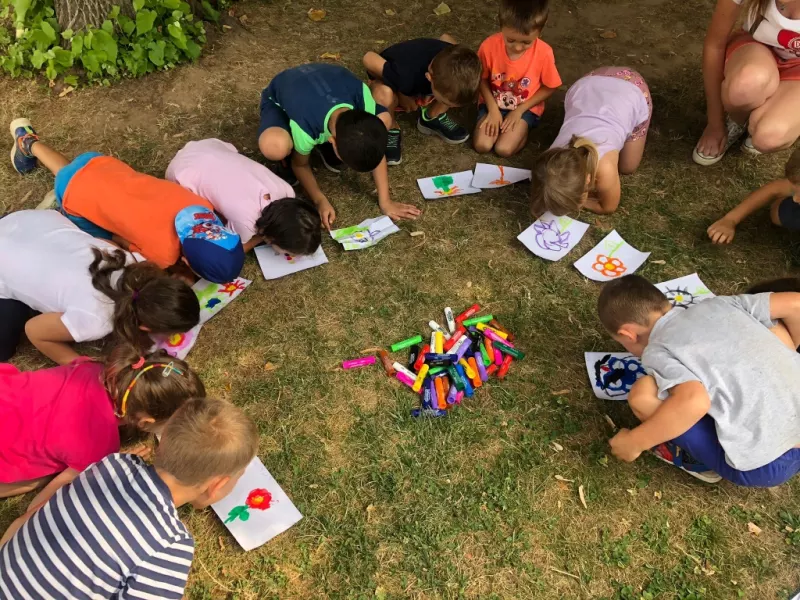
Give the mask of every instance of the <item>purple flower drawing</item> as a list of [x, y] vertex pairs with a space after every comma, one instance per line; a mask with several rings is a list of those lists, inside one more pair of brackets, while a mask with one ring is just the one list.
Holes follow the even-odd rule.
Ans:
[[558, 227], [555, 220], [552, 221], [535, 223], [534, 228], [536, 232], [535, 240], [538, 246], [543, 249], [556, 252], [564, 249], [568, 247], [568, 243], [570, 232], [561, 232]]

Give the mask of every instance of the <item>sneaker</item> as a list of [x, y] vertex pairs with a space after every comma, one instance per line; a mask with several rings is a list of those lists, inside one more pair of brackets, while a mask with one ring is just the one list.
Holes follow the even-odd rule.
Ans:
[[329, 141], [316, 147], [317, 151], [320, 156], [325, 167], [330, 171], [334, 173], [340, 173], [343, 167], [343, 163], [339, 157], [336, 154], [332, 144]]
[[751, 136], [748, 136], [742, 144], [741, 146], [741, 150], [746, 153], [754, 157], [761, 156], [762, 152], [756, 149], [753, 145]]
[[398, 129], [391, 129], [388, 133], [388, 137], [386, 153], [387, 165], [398, 165], [402, 163], [401, 142], [401, 131]]
[[667, 442], [653, 448], [651, 452], [655, 457], [667, 463], [677, 467], [693, 477], [710, 484], [719, 482], [722, 478], [719, 474], [709, 469], [684, 450], [671, 442]]
[[469, 137], [469, 132], [463, 127], [451, 120], [447, 113], [443, 113], [437, 117], [429, 120], [426, 116], [427, 112], [426, 107], [423, 107], [417, 122], [417, 128], [423, 135], [437, 135], [449, 144], [460, 144], [466, 141]]
[[43, 210], [52, 209], [57, 207], [57, 200], [55, 190], [50, 190], [45, 196], [43, 200], [36, 206], [35, 210]]
[[28, 119], [20, 118], [11, 122], [10, 127], [11, 134], [15, 141], [10, 154], [13, 167], [19, 173], [24, 175], [35, 169], [38, 164], [37, 160], [33, 155], [31, 150], [32, 144], [39, 139]]
[[747, 122], [741, 125], [737, 123], [728, 116], [726, 117], [727, 139], [726, 146], [718, 156], [708, 156], [702, 153], [695, 147], [692, 155], [694, 162], [702, 166], [710, 166], [720, 161], [726, 153], [741, 137], [747, 130]]
[[277, 175], [291, 186], [296, 187], [300, 184], [289, 162], [285, 159], [275, 164], [274, 171], [276, 175]]

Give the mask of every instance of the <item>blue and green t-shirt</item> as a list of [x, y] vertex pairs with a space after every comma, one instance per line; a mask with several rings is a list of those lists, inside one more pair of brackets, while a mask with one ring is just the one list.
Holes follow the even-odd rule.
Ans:
[[263, 95], [283, 110], [289, 118], [290, 130], [295, 150], [302, 155], [309, 155], [315, 146], [327, 142], [331, 136], [328, 127], [328, 122], [333, 112], [341, 108], [363, 110], [370, 114], [377, 115], [387, 111], [384, 106], [376, 104], [368, 87], [346, 68], [336, 65], [312, 63], [285, 70], [278, 74], [270, 83]]

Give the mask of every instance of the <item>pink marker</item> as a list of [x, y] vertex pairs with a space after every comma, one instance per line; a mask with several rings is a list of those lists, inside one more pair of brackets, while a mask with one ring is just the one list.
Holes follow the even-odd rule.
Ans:
[[489, 328], [485, 328], [482, 332], [483, 335], [493, 341], [499, 342], [513, 348], [513, 344], [504, 339]]
[[343, 369], [350, 369], [357, 368], [374, 364], [377, 360], [375, 356], [372, 355], [350, 360], [343, 361], [342, 366]]
[[460, 404], [465, 396], [465, 392], [463, 391], [458, 391], [456, 395], [455, 404]]
[[494, 363], [499, 366], [503, 365], [502, 364], [503, 358], [502, 354], [498, 349], [494, 348]]
[[411, 388], [413, 388], [414, 380], [401, 371], [397, 371], [395, 376], [398, 380], [406, 385]]

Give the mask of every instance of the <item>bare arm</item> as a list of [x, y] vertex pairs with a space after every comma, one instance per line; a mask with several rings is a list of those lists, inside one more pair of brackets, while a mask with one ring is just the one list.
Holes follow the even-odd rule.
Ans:
[[482, 126], [484, 132], [487, 136], [492, 137], [499, 135], [503, 119], [502, 114], [492, 94], [488, 79], [482, 79], [479, 86], [480, 94], [486, 104], [487, 110], [487, 114], [483, 121]]
[[600, 162], [597, 175], [595, 182], [595, 189], [591, 192], [589, 197], [582, 207], [597, 214], [609, 214], [615, 212], [618, 208], [621, 196], [621, 184], [617, 165], [607, 154]]
[[378, 203], [382, 212], [394, 220], [412, 219], [416, 219], [421, 212], [418, 208], [412, 205], [398, 203], [391, 200], [389, 189], [388, 168], [385, 156], [379, 165], [372, 173], [378, 194]]
[[501, 114], [491, 90], [488, 79], [481, 79], [479, 87], [481, 96], [486, 104], [488, 111], [490, 114], [494, 112]]
[[707, 232], [713, 243], [730, 243], [734, 238], [736, 226], [752, 214], [777, 199], [784, 198], [793, 194], [793, 186], [788, 179], [782, 179], [770, 183], [749, 194], [743, 201], [708, 228]]
[[310, 166], [310, 156], [300, 154], [294, 150], [291, 159], [292, 168], [300, 183], [313, 203], [319, 208], [320, 204], [324, 202], [328, 202], [327, 199], [320, 189], [312, 170]]
[[518, 106], [515, 110], [519, 110], [523, 112], [527, 111], [550, 98], [555, 91], [555, 88], [550, 88], [545, 86], [541, 86], [540, 89], [527, 100]]
[[387, 61], [376, 52], [370, 51], [363, 56], [363, 65], [371, 77], [378, 79], [382, 79], [384, 66]]
[[250, 251], [260, 244], [264, 242], [263, 237], [255, 235], [243, 245], [244, 252], [246, 253]]
[[80, 356], [70, 344], [75, 341], [61, 319], [63, 313], [46, 313], [30, 319], [25, 326], [25, 331], [28, 338], [35, 347], [46, 356], [58, 364], [67, 365]]

